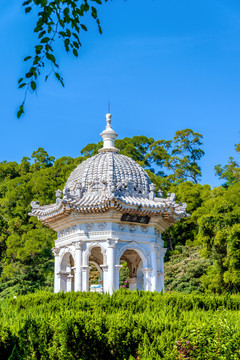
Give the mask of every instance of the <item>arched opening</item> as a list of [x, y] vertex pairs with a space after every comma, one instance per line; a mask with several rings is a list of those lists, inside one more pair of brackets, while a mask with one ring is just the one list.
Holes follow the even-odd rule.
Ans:
[[101, 265], [103, 265], [103, 255], [100, 247], [93, 247], [91, 250], [89, 257], [89, 265], [91, 268], [89, 272], [89, 287], [90, 291], [95, 292], [102, 292], [103, 286], [103, 272], [101, 268]]
[[62, 259], [61, 265], [60, 268], [60, 291], [68, 292], [69, 291], [73, 291], [74, 289], [74, 260], [71, 254], [68, 252], [69, 253], [65, 253]]
[[119, 278], [119, 282], [122, 281], [123, 272], [124, 270], [126, 275], [127, 273], [124, 269], [128, 268], [128, 276], [125, 281], [126, 287], [129, 287], [130, 290], [143, 290], [144, 286], [143, 285], [143, 273], [141, 270], [143, 266], [143, 262], [138, 252], [133, 249], [127, 249], [122, 255], [120, 258], [120, 265], [123, 265], [120, 271]]

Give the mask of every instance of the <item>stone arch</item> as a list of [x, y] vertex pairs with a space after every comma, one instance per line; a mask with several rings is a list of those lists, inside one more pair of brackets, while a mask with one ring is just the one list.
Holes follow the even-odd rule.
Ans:
[[137, 252], [142, 260], [143, 266], [145, 268], [150, 266], [150, 258], [148, 252], [143, 248], [136, 243], [134, 242], [132, 242], [124, 246], [119, 249], [117, 254], [116, 263], [118, 266], [120, 263], [120, 259], [126, 250], [133, 250]]
[[65, 252], [65, 253], [62, 257], [60, 264], [60, 271], [62, 272], [71, 273], [72, 268], [74, 268], [74, 259], [71, 253], [69, 252]]
[[89, 263], [89, 259], [91, 252], [93, 248], [99, 247], [103, 256], [103, 265], [105, 265], [107, 260], [106, 253], [106, 249], [98, 242], [94, 242], [87, 246], [87, 247], [84, 254], [84, 262], [87, 266]]
[[65, 291], [63, 292], [69, 291], [73, 291], [74, 289], [74, 283], [75, 275], [74, 270], [75, 262], [73, 257], [70, 251], [64, 251], [61, 257], [60, 268], [59, 276], [60, 278], [60, 291]]
[[60, 260], [59, 258], [60, 267], [61, 269], [61, 266], [63, 259], [65, 255], [65, 254], [69, 253], [72, 257], [75, 265], [75, 252], [73, 251], [72, 250], [70, 247], [65, 247], [61, 249], [60, 254]]
[[[125, 261], [129, 270], [128, 278], [126, 279], [130, 290], [142, 290], [145, 288], [144, 281], [144, 273], [143, 269], [148, 268], [150, 263], [150, 259], [147, 251], [135, 242], [132, 242], [127, 244], [118, 250], [117, 257], [116, 261], [119, 266], [121, 261]], [[118, 280], [117, 289], [119, 286], [119, 278]]]

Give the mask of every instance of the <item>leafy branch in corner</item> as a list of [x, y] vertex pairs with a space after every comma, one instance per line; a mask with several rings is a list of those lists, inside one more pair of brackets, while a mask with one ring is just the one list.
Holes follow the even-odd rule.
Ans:
[[46, 64], [50, 65], [50, 70], [45, 77], [45, 82], [53, 72], [58, 81], [64, 86], [63, 79], [59, 72], [59, 66], [54, 55], [54, 51], [56, 40], [60, 39], [63, 43], [67, 53], [71, 53], [77, 58], [81, 44], [79, 36], [82, 31], [87, 31], [87, 26], [82, 23], [82, 19], [88, 12], [97, 24], [100, 35], [102, 31], [96, 7], [92, 5], [101, 5], [103, 1], [106, 2], [109, 0], [85, 0], [81, 1], [77, 0], [27, 0], [22, 3], [26, 14], [37, 8], [38, 10], [36, 25], [34, 31], [37, 35], [38, 41], [34, 49], [34, 55], [25, 57], [24, 61], [30, 63], [29, 68], [25, 75], [18, 80], [18, 87], [25, 90], [24, 99], [17, 112], [18, 119], [23, 115], [26, 98], [29, 92], [33, 93], [37, 91], [38, 83], [38, 79], [42, 72]]

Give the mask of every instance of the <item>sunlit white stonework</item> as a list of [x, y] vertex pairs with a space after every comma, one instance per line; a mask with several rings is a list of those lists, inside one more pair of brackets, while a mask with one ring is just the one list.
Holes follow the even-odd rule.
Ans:
[[56, 190], [56, 204], [40, 206], [38, 202], [32, 202], [32, 209], [31, 216], [35, 216], [42, 222], [57, 232], [57, 238], [53, 251], [55, 258], [55, 292], [64, 291], [89, 291], [89, 262], [93, 263], [100, 272], [102, 280], [102, 290], [111, 294], [119, 288], [119, 279], [120, 261], [125, 259], [129, 268], [129, 287], [133, 290], [164, 291], [164, 257], [166, 250], [161, 239], [161, 233], [186, 215], [186, 204], [176, 204], [174, 193], [163, 199], [161, 192], [155, 195], [155, 187], [142, 167], [130, 158], [119, 154], [119, 150], [115, 148], [114, 143], [117, 134], [111, 127], [111, 115], [107, 114], [107, 127], [101, 134], [103, 141], [103, 148], [99, 150], [99, 153], [83, 162], [72, 172], [67, 181], [62, 194], [60, 190]]

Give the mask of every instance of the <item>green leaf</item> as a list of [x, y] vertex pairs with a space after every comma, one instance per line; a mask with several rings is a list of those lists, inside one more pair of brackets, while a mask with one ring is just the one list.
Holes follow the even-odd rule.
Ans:
[[42, 37], [41, 43], [46, 43], [50, 41], [50, 38], [48, 37], [44, 37], [43, 39]]
[[75, 48], [79, 49], [79, 44], [75, 41], [73, 41], [73, 44]]
[[65, 39], [64, 42], [65, 48], [68, 53], [69, 50], [69, 45], [70, 41], [69, 38]]
[[38, 64], [41, 59], [39, 56], [35, 56], [35, 58], [33, 64], [34, 65]]
[[35, 45], [35, 50], [37, 54], [39, 54], [43, 48], [43, 46], [41, 45], [37, 45], [36, 47]]
[[19, 108], [18, 112], [17, 113], [17, 118], [19, 119], [22, 115], [24, 112], [23, 103]]
[[87, 31], [87, 28], [84, 24], [80, 24], [81, 28], [85, 31]]
[[91, 7], [92, 11], [91, 14], [94, 19], [98, 18], [97, 17], [97, 11], [95, 7]]
[[42, 36], [47, 32], [45, 30], [40, 32], [38, 37], [39, 39], [43, 37]]
[[24, 83], [20, 84], [18, 88], [20, 89], [21, 88], [27, 85], [25, 84], [27, 83]]
[[78, 53], [75, 47], [73, 50], [73, 54], [77, 57], [78, 57]]
[[36, 82], [35, 81], [31, 81], [31, 87], [33, 91], [35, 91], [37, 86], [36, 87]]
[[57, 78], [60, 82], [60, 78], [61, 78], [59, 73], [55, 72], [56, 79]]
[[29, 13], [32, 9], [32, 7], [26, 7], [25, 9], [25, 13]]
[[26, 61], [32, 58], [31, 56], [28, 56], [24, 58], [24, 61]]
[[33, 1], [31, 0], [26, 0], [23, 4], [23, 6], [25, 6], [31, 3]]
[[23, 78], [21, 78], [18, 80], [18, 84], [20, 84], [23, 80]]
[[25, 78], [30, 78], [34, 75], [33, 74], [32, 72], [28, 72], [28, 74], [27, 72], [25, 76], [27, 77]]
[[55, 58], [53, 54], [47, 53], [46, 54], [47, 59], [51, 61], [55, 64], [56, 59]]

